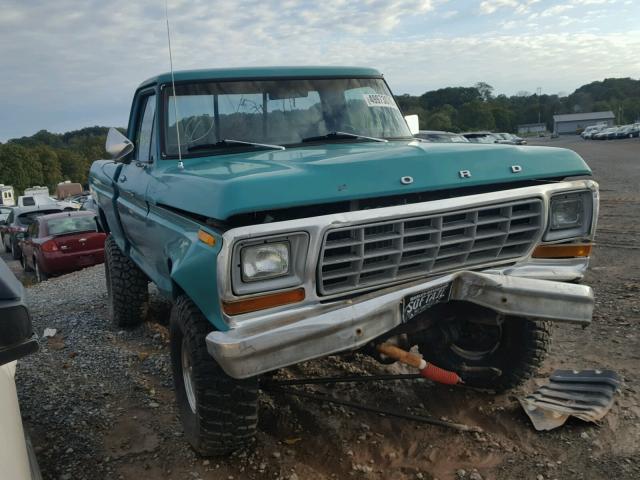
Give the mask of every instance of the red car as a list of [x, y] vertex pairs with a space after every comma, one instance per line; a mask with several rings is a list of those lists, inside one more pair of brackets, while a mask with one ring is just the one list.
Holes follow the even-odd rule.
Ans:
[[38, 281], [46, 280], [50, 276], [66, 273], [104, 262], [104, 244], [106, 235], [98, 230], [95, 213], [87, 211], [73, 211], [40, 216], [29, 226], [24, 238], [21, 243], [22, 253], [21, 263], [25, 271], [34, 270]]

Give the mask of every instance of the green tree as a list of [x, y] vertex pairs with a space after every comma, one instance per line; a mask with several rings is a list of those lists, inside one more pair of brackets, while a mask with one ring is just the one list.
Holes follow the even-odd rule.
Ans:
[[468, 130], [493, 130], [495, 126], [495, 121], [491, 109], [489, 105], [479, 100], [474, 100], [474, 101], [466, 103], [459, 109], [459, 122], [463, 129]]
[[63, 180], [70, 180], [73, 182], [79, 182], [85, 184], [87, 180], [88, 174], [89, 163], [81, 154], [68, 150], [61, 150], [58, 152], [58, 156], [60, 163]]
[[451, 117], [444, 111], [439, 111], [430, 115], [427, 120], [426, 125], [427, 129], [434, 130], [439, 130], [450, 131], [452, 128], [452, 124]]
[[43, 184], [47, 186], [52, 190], [54, 189], [57, 184], [62, 180], [62, 174], [60, 161], [56, 152], [53, 148], [44, 145], [35, 146], [34, 153], [36, 154], [42, 170]]
[[[0, 147], [0, 183], [13, 186], [17, 195], [21, 194], [24, 189], [32, 185], [32, 178], [41, 178], [42, 173], [38, 163], [33, 154], [26, 148], [19, 145], [5, 144]], [[30, 172], [29, 168], [35, 169], [35, 172]]]

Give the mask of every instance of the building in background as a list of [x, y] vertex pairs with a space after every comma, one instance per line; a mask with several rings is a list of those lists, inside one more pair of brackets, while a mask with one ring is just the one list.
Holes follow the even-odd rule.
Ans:
[[554, 134], [562, 135], [563, 134], [580, 134], [587, 126], [604, 124], [608, 127], [614, 126], [615, 116], [612, 111], [600, 111], [602, 112], [579, 113], [574, 114], [554, 115]]
[[524, 124], [518, 125], [517, 129], [519, 135], [544, 134], [546, 131], [546, 123], [532, 123], [530, 124]]

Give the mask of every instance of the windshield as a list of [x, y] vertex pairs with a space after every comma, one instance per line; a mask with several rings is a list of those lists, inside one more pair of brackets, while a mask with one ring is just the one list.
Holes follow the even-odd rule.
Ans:
[[[164, 128], [163, 149], [166, 156], [178, 155], [178, 132], [182, 154], [197, 151], [199, 155], [242, 149], [261, 148], [254, 145], [232, 144], [230, 140], [283, 146], [302, 145], [304, 139], [322, 141], [366, 141], [366, 139], [337, 135], [324, 139], [313, 139], [337, 132], [342, 132], [377, 138], [410, 138], [411, 134], [401, 113], [383, 80], [373, 78], [350, 79], [296, 79], [261, 81], [210, 82], [176, 85], [176, 106], [171, 88], [165, 88], [164, 105]], [[177, 106], [179, 133], [176, 128], [176, 110]]]
[[57, 218], [47, 220], [47, 223], [49, 234], [54, 236], [67, 234], [77, 232], [89, 232], [87, 231], [97, 232], [97, 227], [95, 217], [88, 215], [83, 215], [81, 216], [73, 216]]

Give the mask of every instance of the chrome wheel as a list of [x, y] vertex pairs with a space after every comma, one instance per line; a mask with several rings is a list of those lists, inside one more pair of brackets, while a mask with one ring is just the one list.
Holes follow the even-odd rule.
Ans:
[[187, 338], [183, 337], [181, 349], [182, 376], [186, 395], [190, 408], [195, 415], [197, 402], [196, 404], [195, 388], [193, 380], [193, 368], [189, 354]]

